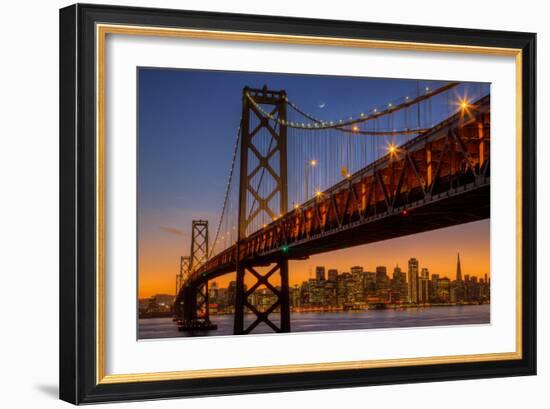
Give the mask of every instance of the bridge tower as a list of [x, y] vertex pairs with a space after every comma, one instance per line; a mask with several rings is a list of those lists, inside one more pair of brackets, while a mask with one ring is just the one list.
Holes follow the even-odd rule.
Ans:
[[209, 243], [208, 220], [192, 220], [192, 234], [190, 267], [191, 271], [194, 271], [208, 259]]
[[180, 261], [180, 265], [179, 272], [176, 276], [176, 294], [178, 294], [181, 288], [187, 279], [189, 275], [190, 271], [190, 264], [191, 260], [190, 256], [181, 256]]
[[176, 298], [174, 304], [174, 315], [177, 317], [181, 317], [183, 313], [183, 307], [182, 293], [181, 289], [188, 278], [190, 273], [190, 263], [191, 259], [190, 256], [180, 256], [180, 265], [179, 272], [176, 276]]
[[[241, 262], [241, 250], [246, 244], [249, 227], [253, 227], [256, 222], [267, 215], [269, 220], [274, 220], [288, 211], [287, 163], [287, 127], [280, 124], [287, 121], [287, 100], [285, 91], [268, 90], [265, 85], [262, 89], [252, 89], [247, 87], [243, 88], [240, 161], [239, 209], [234, 330], [234, 334], [247, 334], [263, 322], [277, 332], [290, 332], [290, 317], [288, 271], [288, 260], [282, 258], [276, 261], [266, 273], [262, 274], [253, 264]], [[249, 297], [263, 284], [275, 297], [274, 303], [261, 312], [249, 301]], [[256, 319], [245, 328], [245, 309], [251, 310]], [[279, 289], [269, 281], [277, 272], [280, 277]], [[255, 282], [249, 289], [245, 289], [245, 278], [248, 274]], [[280, 321], [278, 325], [269, 318], [279, 309]], [[261, 183], [270, 178], [267, 190]], [[269, 117], [277, 119], [280, 121], [270, 121]]]
[[[183, 297], [183, 320], [180, 330], [205, 329], [211, 326], [209, 312], [208, 285], [208, 281], [199, 281], [200, 284], [194, 285], [185, 284], [181, 292]], [[192, 274], [196, 270], [204, 263], [208, 260], [209, 250], [209, 233], [207, 220], [192, 220], [192, 227], [191, 251], [188, 260], [188, 274]]]

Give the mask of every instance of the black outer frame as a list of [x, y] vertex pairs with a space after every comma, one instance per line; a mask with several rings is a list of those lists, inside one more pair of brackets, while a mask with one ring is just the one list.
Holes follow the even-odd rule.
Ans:
[[[536, 33], [527, 33], [371, 23], [235, 14], [77, 4], [60, 10], [60, 391], [60, 399], [76, 404], [99, 402], [300, 390], [509, 376], [536, 375], [536, 147], [535, 143], [536, 121]], [[96, 172], [95, 115], [95, 23], [105, 23], [299, 35], [497, 47], [522, 49], [523, 53], [523, 82], [522, 99], [523, 127], [522, 268], [523, 358], [519, 360], [446, 364], [264, 375], [210, 378], [206, 379], [108, 384], [96, 384], [96, 283], [95, 176]]]

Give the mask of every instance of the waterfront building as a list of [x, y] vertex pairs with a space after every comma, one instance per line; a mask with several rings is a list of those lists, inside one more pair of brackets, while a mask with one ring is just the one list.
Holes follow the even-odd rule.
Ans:
[[209, 302], [212, 303], [218, 303], [218, 294], [219, 290], [218, 285], [216, 281], [213, 281], [213, 282], [209, 284], [208, 292]]
[[438, 281], [438, 290], [437, 297], [439, 300], [439, 302], [450, 302], [451, 288], [451, 281], [448, 277], [444, 277], [439, 280]]
[[387, 270], [385, 266], [377, 266], [376, 269], [376, 289], [379, 290], [387, 290], [389, 287], [389, 282], [387, 274]]
[[235, 305], [236, 295], [236, 281], [230, 281], [227, 291], [227, 300], [228, 306], [233, 306]]
[[354, 302], [355, 303], [364, 301], [365, 297], [364, 276], [363, 267], [359, 266], [353, 266], [350, 270], [351, 275], [353, 283], [352, 286], [352, 294], [350, 302]]
[[324, 305], [324, 297], [325, 299], [324, 288], [325, 281], [323, 277], [323, 280], [317, 280], [310, 282], [310, 292], [309, 305], [319, 307]]
[[324, 298], [323, 305], [327, 307], [337, 307], [338, 305], [337, 280], [327, 280], [324, 284]]
[[376, 293], [376, 273], [374, 272], [364, 272], [363, 277], [363, 288], [364, 286], [366, 296], [374, 296]]
[[297, 284], [289, 288], [289, 298], [290, 306], [293, 307], [299, 307], [301, 306], [300, 293], [300, 288]]
[[418, 272], [419, 264], [417, 258], [411, 258], [408, 262], [408, 301], [411, 303], [418, 303]]
[[439, 274], [432, 274], [430, 282], [429, 290], [430, 294], [430, 301], [432, 302], [437, 301], [437, 297], [439, 282], [439, 278], [440, 278]]
[[391, 287], [393, 295], [392, 301], [407, 301], [407, 292], [406, 273], [402, 271], [400, 267], [397, 264], [394, 268], [391, 283]]
[[418, 302], [421, 303], [429, 303], [430, 299], [429, 298], [429, 272], [427, 268], [422, 268], [419, 280], [418, 297]]

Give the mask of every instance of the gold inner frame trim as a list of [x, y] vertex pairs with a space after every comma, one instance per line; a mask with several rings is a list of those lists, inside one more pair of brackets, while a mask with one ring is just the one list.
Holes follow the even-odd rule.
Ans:
[[[490, 47], [374, 40], [312, 36], [301, 36], [261, 33], [206, 30], [108, 24], [96, 24], [96, 30], [96, 167], [96, 216], [97, 224], [96, 261], [97, 265], [96, 280], [96, 383], [101, 384], [211, 378], [215, 377], [242, 376], [375, 368], [474, 362], [483, 362], [522, 359], [522, 353], [522, 160], [522, 53], [521, 49]], [[516, 350], [512, 352], [409, 358], [303, 364], [179, 371], [105, 375], [105, 268], [104, 264], [105, 238], [105, 211], [104, 207], [105, 191], [105, 45], [107, 34], [163, 37], [268, 43], [346, 47], [410, 51], [477, 54], [515, 57], [516, 73], [516, 252]]]

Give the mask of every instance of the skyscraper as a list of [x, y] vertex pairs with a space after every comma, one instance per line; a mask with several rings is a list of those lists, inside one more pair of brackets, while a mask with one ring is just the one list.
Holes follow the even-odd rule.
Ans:
[[353, 302], [360, 302], [364, 301], [365, 293], [364, 281], [363, 266], [354, 266], [349, 270], [352, 276], [353, 284]]
[[328, 280], [336, 282], [337, 281], [338, 271], [337, 269], [329, 269], [328, 272]]
[[323, 266], [317, 266], [316, 269], [316, 280], [319, 281], [324, 281], [325, 279], [325, 267]]
[[456, 277], [456, 281], [461, 282], [462, 280], [462, 274], [461, 270], [460, 257], [459, 253], [457, 253], [457, 262]]
[[391, 284], [391, 288], [394, 293], [399, 295], [399, 300], [403, 301], [407, 299], [407, 290], [406, 277], [406, 273], [401, 271], [401, 269], [397, 264], [394, 269]]
[[387, 289], [388, 287], [388, 281], [387, 270], [385, 266], [377, 266], [376, 269], [376, 288], [379, 289]]
[[424, 303], [428, 303], [429, 301], [429, 270], [426, 268], [422, 268], [419, 281], [419, 292], [418, 294], [419, 302]]
[[417, 258], [411, 258], [408, 262], [408, 301], [411, 303], [418, 303], [418, 272], [419, 264]]

